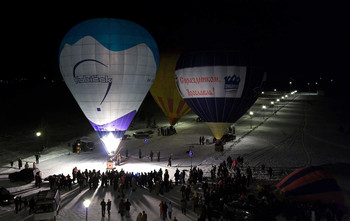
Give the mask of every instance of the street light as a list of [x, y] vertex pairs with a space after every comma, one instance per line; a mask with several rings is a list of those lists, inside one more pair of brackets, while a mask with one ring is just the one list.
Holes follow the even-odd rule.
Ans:
[[276, 99], [276, 102], [279, 102], [280, 100], [281, 99]]
[[289, 82], [290, 87], [290, 91], [291, 91], [292, 81]]
[[262, 105], [263, 113], [263, 118], [265, 118], [265, 113], [266, 105]]
[[252, 122], [253, 116], [254, 114], [252, 110], [251, 112], [250, 110], [249, 115], [251, 118], [251, 130], [252, 128]]
[[43, 134], [39, 131], [37, 133], [36, 131], [36, 136], [39, 137]]
[[88, 220], [88, 208], [91, 202], [91, 200], [89, 199], [85, 199], [85, 201], [83, 203], [86, 209], [86, 221]]

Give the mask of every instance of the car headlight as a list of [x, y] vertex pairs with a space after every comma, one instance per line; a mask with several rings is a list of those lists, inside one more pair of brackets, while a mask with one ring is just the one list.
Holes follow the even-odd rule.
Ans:
[[6, 199], [4, 200], [2, 201], [4, 202], [8, 202], [8, 200]]

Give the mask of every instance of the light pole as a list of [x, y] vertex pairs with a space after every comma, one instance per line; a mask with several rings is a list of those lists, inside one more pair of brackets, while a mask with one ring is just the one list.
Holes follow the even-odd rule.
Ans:
[[289, 82], [290, 90], [289, 92], [291, 92], [292, 81]]
[[272, 107], [274, 115], [275, 113], [276, 115], [275, 107], [274, 109], [275, 105], [274, 107], [274, 101], [271, 101], [270, 103]]
[[252, 121], [254, 113], [255, 112], [251, 111], [250, 110], [249, 115], [251, 119], [251, 128], [252, 130], [253, 121]]
[[88, 220], [88, 208], [91, 202], [91, 200], [89, 199], [85, 199], [83, 203], [86, 209], [86, 221]]
[[263, 115], [263, 119], [265, 119], [265, 113], [266, 105], [262, 105]]

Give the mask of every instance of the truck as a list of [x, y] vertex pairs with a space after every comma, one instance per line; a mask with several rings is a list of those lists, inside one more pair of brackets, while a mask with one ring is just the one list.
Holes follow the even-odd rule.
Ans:
[[38, 192], [34, 211], [34, 220], [38, 221], [39, 220], [56, 220], [59, 210], [61, 201], [59, 189], [55, 190], [47, 190]]

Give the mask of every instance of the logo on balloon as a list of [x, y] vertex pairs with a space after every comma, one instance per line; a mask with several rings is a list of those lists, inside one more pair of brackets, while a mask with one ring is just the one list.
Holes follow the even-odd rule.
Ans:
[[241, 80], [239, 76], [234, 75], [232, 76], [226, 76], [224, 77], [225, 83], [224, 87], [225, 93], [230, 93], [238, 90], [239, 86]]
[[108, 86], [105, 94], [100, 104], [101, 105], [107, 96], [111, 87], [112, 83], [112, 78], [105, 74], [106, 75], [93, 74], [95, 75], [87, 75], [77, 76], [76, 74], [76, 70], [78, 66], [85, 62], [94, 62], [103, 66], [108, 67], [108, 66], [97, 60], [93, 59], [85, 59], [81, 61], [80, 61], [74, 65], [73, 70], [73, 77], [76, 84], [85, 83], [108, 83]]

